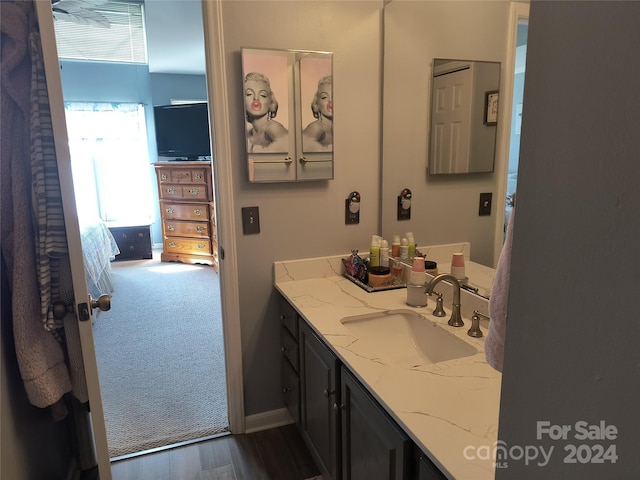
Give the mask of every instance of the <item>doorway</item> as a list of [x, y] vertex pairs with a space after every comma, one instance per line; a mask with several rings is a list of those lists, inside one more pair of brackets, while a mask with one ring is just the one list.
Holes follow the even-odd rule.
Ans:
[[[162, 242], [158, 199], [153, 168], [148, 165], [156, 160], [154, 129], [148, 128], [147, 145], [135, 155], [130, 155], [130, 149], [111, 150], [106, 156], [107, 160], [125, 157], [126, 161], [133, 162], [147, 172], [136, 175], [136, 184], [149, 187], [153, 212], [147, 215], [144, 208], [136, 208], [143, 202], [135, 201], [124, 205], [129, 207], [129, 214], [135, 209], [135, 218], [146, 217], [150, 226], [149, 240], [154, 246], [152, 258], [112, 263], [114, 310], [97, 316], [94, 326], [94, 335], [102, 386], [115, 383], [106, 380], [103, 371], [104, 358], [99, 357], [105, 353], [114, 361], [116, 347], [122, 346], [126, 336], [119, 341], [111, 339], [107, 340], [97, 335], [106, 335], [107, 327], [113, 327], [116, 320], [124, 320], [133, 326], [139, 326], [155, 322], [156, 327], [146, 332], [129, 333], [129, 338], [133, 338], [138, 344], [125, 349], [117, 360], [122, 360], [125, 352], [140, 351], [149, 346], [148, 340], [155, 340], [156, 346], [165, 347], [165, 356], [156, 358], [149, 352], [138, 355], [141, 363], [137, 364], [130, 361], [114, 369], [117, 385], [131, 380], [133, 373], [148, 372], [147, 378], [153, 376], [153, 388], [141, 389], [139, 384], [130, 384], [124, 395], [110, 397], [103, 389], [102, 395], [105, 411], [114, 410], [109, 405], [110, 398], [114, 398], [114, 405], [122, 405], [122, 396], [132, 397], [134, 392], [146, 395], [149, 403], [159, 395], [160, 385], [177, 382], [167, 377], [166, 372], [149, 368], [156, 367], [166, 370], [167, 365], [173, 366], [180, 360], [184, 360], [184, 355], [172, 361], [169, 353], [173, 353], [173, 349], [167, 350], [168, 340], [182, 339], [189, 346], [182, 349], [191, 353], [197, 340], [202, 340], [210, 331], [202, 333], [189, 341], [187, 334], [197, 332], [197, 328], [182, 328], [176, 317], [188, 320], [198, 319], [215, 323], [215, 329], [221, 330], [220, 288], [217, 274], [212, 267], [202, 265], [168, 264], [157, 261], [160, 251], [157, 246]], [[142, 108], [147, 124], [152, 127], [153, 105], [168, 102], [156, 98], [178, 91], [178, 99], [206, 101], [206, 75], [173, 73], [151, 73], [146, 65], [134, 62], [129, 64], [108, 62], [61, 59], [63, 94], [65, 100], [118, 104], [130, 103]], [[92, 175], [102, 198], [103, 206], [98, 202], [98, 211], [104, 213], [107, 209], [104, 205], [122, 204], [122, 201], [110, 201], [134, 187], [125, 188], [116, 175], [116, 187], [108, 186], [103, 174], [94, 171]], [[200, 437], [188, 439], [176, 434], [177, 441], [166, 440], [164, 444], [140, 444], [127, 453], [120, 448], [110, 448], [112, 459], [166, 447], [174, 444], [209, 437], [211, 430], [194, 428]], [[188, 286], [195, 283], [208, 286], [210, 291], [193, 292], [193, 288], [179, 297], [187, 302], [183, 304], [176, 300], [170, 301], [171, 305], [182, 309], [182, 316], [169, 314], [168, 293], [154, 300], [148, 289], [151, 284], [154, 292], [162, 290], [161, 286], [168, 285], [163, 291], [175, 293], [183, 286]], [[177, 406], [175, 411], [165, 411], [165, 416], [176, 417], [175, 412], [187, 410], [187, 398], [194, 397], [190, 392], [193, 388], [182, 386], [183, 398], [170, 402]], [[196, 312], [185, 314], [188, 305], [202, 305], [205, 297], [217, 308], [218, 316], [212, 314], [213, 307]], [[120, 227], [125, 223], [137, 226], [146, 222], [119, 217], [112, 212], [102, 219], [118, 223]], [[215, 348], [205, 349], [211, 351], [216, 350], [223, 362], [219, 369], [224, 379], [224, 341], [222, 335], [217, 335]], [[130, 12], [131, 5], [117, 2], [108, 2], [100, 5], [100, 14], [105, 14], [107, 7], [113, 3], [115, 9], [123, 8]], [[167, 331], [163, 341], [158, 339], [158, 320], [174, 320], [166, 327]], [[117, 313], [120, 293], [131, 294], [124, 312]], [[200, 2], [188, 2], [181, 7], [181, 18], [188, 17], [185, 13], [185, 8], [195, 5], [195, 11], [200, 12]], [[226, 387], [215, 389], [224, 393], [223, 400], [225, 413], [227, 413]], [[87, 176], [74, 176], [75, 184], [88, 182]], [[195, 276], [205, 272], [209, 277], [194, 281]], [[143, 289], [133, 295], [135, 284], [144, 285]], [[152, 2], [155, 9], [171, 2]], [[130, 168], [120, 173], [120, 179], [131, 174]], [[131, 416], [142, 417], [140, 411], [133, 409]], [[133, 277], [143, 276], [144, 280], [131, 283]], [[228, 420], [225, 425], [217, 428], [221, 431], [228, 431]], [[107, 345], [111, 342], [111, 348], [99, 348], [102, 341]], [[57, 26], [64, 21], [58, 11]], [[190, 22], [189, 32], [195, 31], [194, 22]], [[82, 199], [78, 203], [84, 207], [89, 203]], [[198, 364], [206, 364], [201, 353]], [[117, 11], [119, 16], [136, 15]], [[126, 324], [120, 323], [115, 329], [122, 330]], [[196, 376], [201, 379], [206, 375], [205, 371]], [[104, 122], [100, 128], [104, 131], [108, 122]], [[147, 314], [159, 306], [154, 315]], [[205, 39], [201, 36], [200, 43], [202, 48]], [[103, 166], [117, 163], [107, 161]], [[188, 420], [176, 424], [187, 425]], [[110, 421], [106, 418], [108, 431]], [[74, 12], [75, 17], [83, 12]], [[199, 67], [204, 72], [204, 63]], [[150, 437], [142, 432], [142, 437]], [[118, 18], [113, 24], [121, 22]], [[154, 83], [154, 75], [158, 81]], [[189, 369], [188, 374], [194, 373]]]
[[507, 176], [506, 199], [504, 227], [505, 236], [511, 212], [515, 204], [519, 160], [520, 140], [522, 120], [523, 100], [525, 77], [526, 57], [528, 26], [528, 19], [520, 18], [517, 25], [515, 57], [515, 67], [513, 73], [513, 90], [511, 120], [511, 126], [509, 148], [509, 156]]

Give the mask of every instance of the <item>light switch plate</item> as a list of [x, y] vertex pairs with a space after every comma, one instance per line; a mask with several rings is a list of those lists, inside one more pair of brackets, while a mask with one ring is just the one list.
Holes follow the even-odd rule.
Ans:
[[479, 206], [479, 211], [478, 216], [484, 216], [491, 215], [492, 193], [488, 192], [489, 193], [480, 193]]
[[255, 234], [260, 234], [259, 212], [259, 208], [256, 206], [252, 207], [242, 207], [242, 215], [243, 235]]

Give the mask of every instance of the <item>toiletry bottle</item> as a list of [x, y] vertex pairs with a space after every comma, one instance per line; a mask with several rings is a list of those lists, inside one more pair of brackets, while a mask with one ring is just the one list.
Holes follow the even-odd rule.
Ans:
[[396, 259], [400, 257], [400, 244], [401, 244], [399, 235], [394, 235], [392, 239], [392, 245], [391, 256]]
[[380, 252], [380, 266], [383, 267], [389, 267], [389, 250], [388, 241], [384, 239], [381, 241]]
[[416, 247], [415, 239], [413, 233], [411, 232], [407, 232], [406, 237], [408, 241], [408, 255], [409, 261], [412, 261], [415, 255]]
[[409, 260], [408, 253], [408, 242], [407, 238], [403, 237], [401, 241], [400, 248], [400, 253], [399, 257], [401, 261], [406, 262], [410, 261]]
[[380, 266], [380, 242], [381, 238], [377, 235], [373, 235], [372, 237], [370, 249], [369, 268], [376, 268]]

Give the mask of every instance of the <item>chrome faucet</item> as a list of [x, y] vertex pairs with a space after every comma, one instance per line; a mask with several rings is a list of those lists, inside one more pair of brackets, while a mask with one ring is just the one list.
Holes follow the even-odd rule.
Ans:
[[453, 287], [453, 294], [452, 315], [448, 322], [448, 325], [456, 327], [464, 326], [464, 323], [462, 319], [460, 310], [461, 306], [460, 301], [460, 284], [457, 278], [450, 274], [443, 273], [435, 276], [427, 286], [425, 292], [427, 295], [431, 295], [435, 286], [441, 281], [444, 280], [450, 281]]

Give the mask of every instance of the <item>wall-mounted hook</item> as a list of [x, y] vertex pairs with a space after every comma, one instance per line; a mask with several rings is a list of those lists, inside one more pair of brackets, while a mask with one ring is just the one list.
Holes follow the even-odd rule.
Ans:
[[397, 198], [397, 220], [409, 220], [411, 215], [411, 206], [412, 194], [410, 189], [405, 188]]
[[345, 199], [345, 224], [359, 224], [359, 214], [361, 197], [358, 191], [354, 191], [349, 194], [348, 199]]

